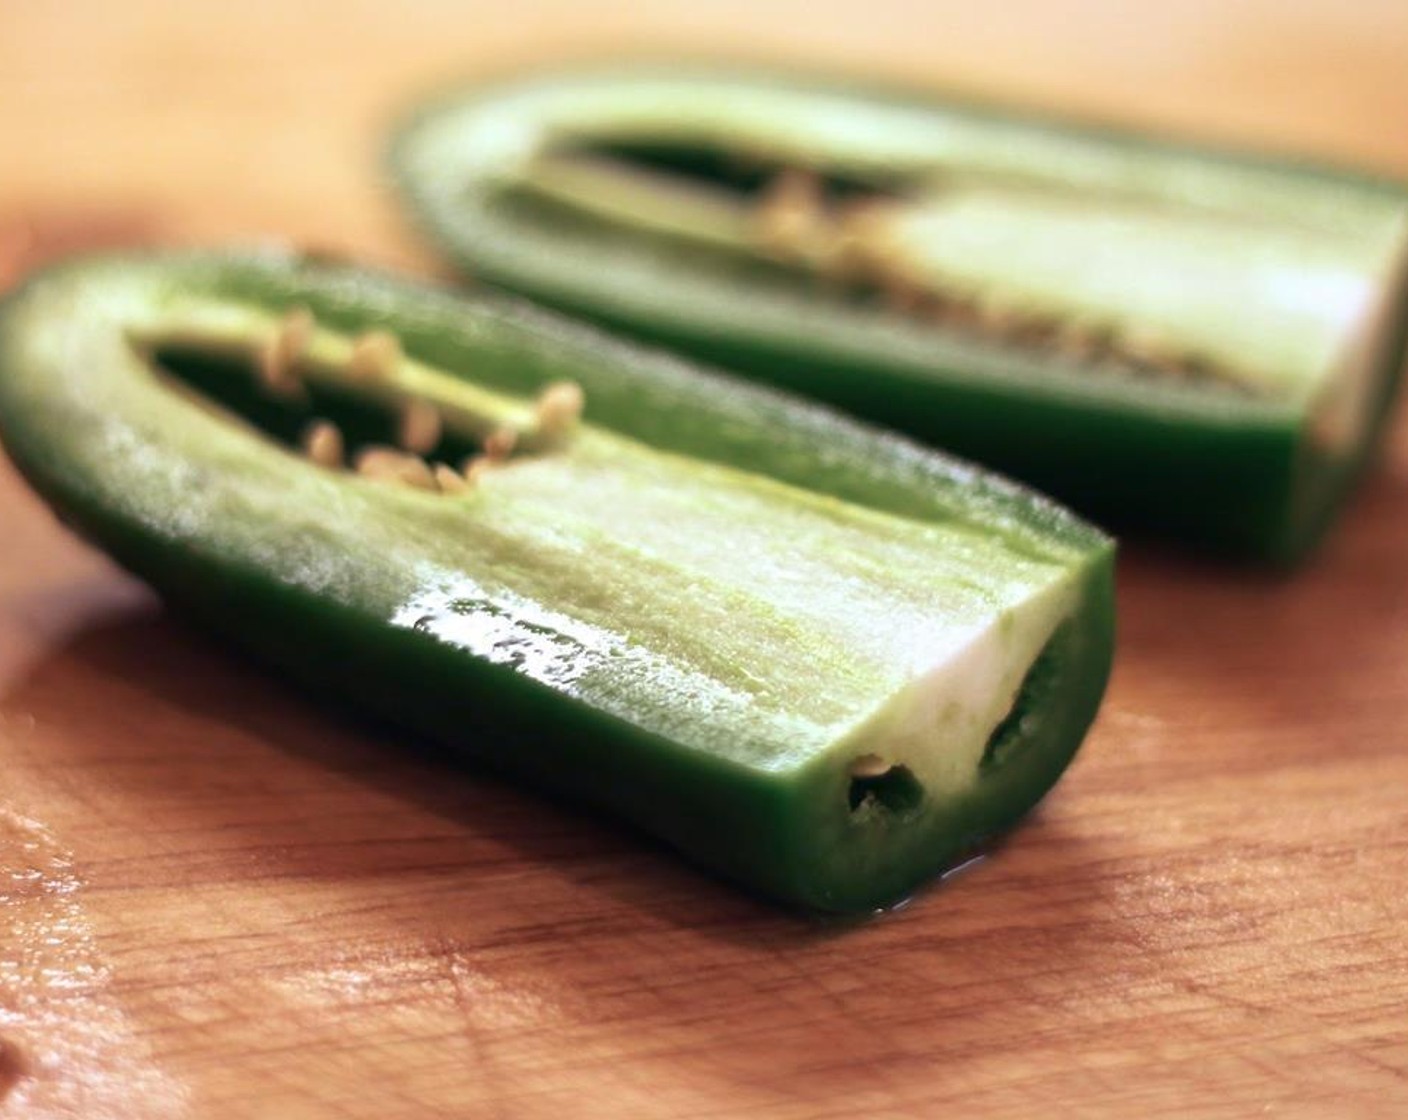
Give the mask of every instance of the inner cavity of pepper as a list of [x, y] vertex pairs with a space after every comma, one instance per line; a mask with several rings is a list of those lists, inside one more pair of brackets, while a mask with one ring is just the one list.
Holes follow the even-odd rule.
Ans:
[[1068, 660], [1067, 647], [1074, 637], [1074, 629], [1066, 623], [1056, 629], [1025, 673], [1008, 711], [990, 734], [979, 764], [980, 773], [990, 774], [1000, 769], [1017, 756], [1031, 743], [1042, 709], [1061, 693], [1063, 669]]
[[580, 387], [568, 381], [549, 384], [514, 417], [470, 414], [462, 408], [446, 408], [429, 396], [399, 391], [394, 382], [398, 365], [407, 360], [397, 335], [377, 327], [352, 336], [341, 361], [312, 356], [310, 343], [320, 327], [309, 310], [296, 305], [245, 347], [203, 345], [189, 337], [149, 340], [147, 348], [157, 369], [205, 404], [240, 418], [274, 441], [328, 470], [351, 471], [369, 479], [452, 495], [471, 487], [485, 471], [504, 467], [517, 457], [552, 450], [579, 420], [584, 402]]
[[606, 138], [564, 142], [544, 151], [525, 169], [524, 184], [549, 199], [620, 215], [625, 208], [641, 226], [739, 252], [818, 285], [827, 296], [860, 305], [878, 305], [927, 328], [1048, 357], [1054, 355], [1082, 369], [1137, 378], [1193, 384], [1241, 395], [1260, 395], [1269, 389], [1244, 371], [1223, 368], [1215, 361], [1145, 326], [1095, 314], [1072, 314], [1070, 309], [1035, 306], [988, 284], [943, 282], [918, 267], [908, 251], [905, 217], [948, 190], [944, 174], [876, 170], [865, 173], [793, 164], [759, 153], [713, 146]]
[[[1073, 627], [1064, 623], [1056, 629], [1023, 675], [1009, 708], [990, 733], [978, 763], [979, 775], [990, 776], [1003, 769], [1033, 744], [1041, 711], [1059, 695], [1063, 686], [1062, 671], [1068, 660], [1068, 645], [1073, 639]], [[876, 753], [866, 753], [851, 760], [847, 772], [847, 800], [851, 812], [864, 814], [878, 810], [904, 816], [920, 807], [924, 798], [924, 788], [908, 766], [888, 760]]]
[[865, 755], [853, 761], [850, 768], [847, 795], [849, 808], [854, 813], [877, 809], [898, 815], [905, 815], [919, 808], [924, 796], [924, 788], [907, 766], [889, 763], [875, 755]]

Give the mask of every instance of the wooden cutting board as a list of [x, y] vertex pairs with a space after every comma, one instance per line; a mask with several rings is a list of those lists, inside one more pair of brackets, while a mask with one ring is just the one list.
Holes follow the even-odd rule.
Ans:
[[[1077, 765], [1036, 816], [997, 851], [898, 913], [859, 927], [814, 926], [735, 892], [616, 824], [453, 766], [314, 706], [165, 614], [147, 593], [58, 528], [6, 466], [0, 478], [0, 1115], [43, 1118], [352, 1117], [1408, 1117], [1408, 429], [1401, 425], [1390, 455], [1320, 559], [1293, 580], [1266, 579], [1133, 544], [1121, 561], [1121, 652], [1107, 706]], [[1318, 152], [1408, 174], [1408, 10], [1400, 2], [1138, 6], [1112, 0], [994, 5], [671, 3], [468, 6], [447, 3], [170, 5], [133, 0], [120, 4], [0, 5], [0, 267], [7, 281], [47, 252], [106, 241], [217, 241], [276, 234], [428, 271], [391, 212], [375, 163], [381, 127], [407, 97], [444, 76], [650, 44], [842, 63], [868, 72]]]

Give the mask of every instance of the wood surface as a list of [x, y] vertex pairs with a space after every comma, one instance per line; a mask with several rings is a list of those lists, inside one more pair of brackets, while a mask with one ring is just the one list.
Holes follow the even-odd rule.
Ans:
[[[1120, 565], [1120, 656], [1106, 707], [1076, 766], [1036, 816], [991, 855], [892, 915], [858, 927], [815, 926], [734, 891], [614, 823], [458, 768], [315, 706], [167, 615], [146, 591], [62, 531], [3, 465], [0, 469], [0, 1113], [7, 1117], [614, 1117], [1408, 1117], [1408, 427], [1400, 424], [1390, 453], [1320, 558], [1292, 580], [1268, 579], [1131, 543]], [[795, 59], [1196, 133], [1300, 149], [1408, 175], [1408, 5], [1270, 1], [1137, 5], [1111, 0], [993, 5], [871, 3], [381, 4], [8, 3], [0, 5], [0, 275], [6, 283], [43, 256], [87, 244], [287, 237], [428, 271], [383, 194], [376, 158], [382, 126], [411, 95], [446, 78], [584, 55], [663, 48]]]

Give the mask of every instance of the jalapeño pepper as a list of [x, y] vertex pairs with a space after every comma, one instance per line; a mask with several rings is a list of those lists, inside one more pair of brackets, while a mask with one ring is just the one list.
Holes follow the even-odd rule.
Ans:
[[960, 463], [789, 398], [689, 366], [521, 304], [485, 297], [464, 300], [394, 279], [290, 258], [178, 255], [81, 259], [34, 278], [0, 308], [0, 434], [14, 462], [66, 521], [197, 619], [307, 684], [333, 692], [499, 768], [618, 811], [711, 868], [802, 906], [847, 912], [894, 901], [1027, 811], [1061, 774], [1095, 714], [1111, 660], [1110, 541], [1046, 500]]
[[939, 102], [779, 75], [642, 67], [525, 80], [450, 97], [425, 110], [398, 132], [391, 159], [404, 196], [433, 238], [477, 277], [832, 403], [1008, 471], [1117, 526], [1157, 531], [1221, 550], [1283, 563], [1299, 559], [1321, 535], [1374, 446], [1402, 365], [1408, 304], [1408, 195], [1400, 187], [1307, 166], [1194, 148], [962, 103]]

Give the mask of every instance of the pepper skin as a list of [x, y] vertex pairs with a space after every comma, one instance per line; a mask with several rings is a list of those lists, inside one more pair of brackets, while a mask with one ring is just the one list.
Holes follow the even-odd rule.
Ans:
[[896, 901], [1026, 813], [1059, 777], [1096, 714], [1112, 652], [1112, 547], [1108, 539], [1044, 499], [971, 467], [777, 393], [704, 371], [521, 304], [487, 296], [464, 300], [398, 280], [291, 258], [173, 255], [81, 259], [35, 277], [0, 308], [0, 436], [17, 466], [66, 522], [204, 624], [306, 684], [376, 712], [492, 766], [621, 813], [706, 866], [786, 902], [828, 911], [857, 912]]
[[942, 102], [776, 74], [643, 66], [524, 79], [447, 96], [421, 111], [396, 134], [390, 160], [405, 201], [433, 240], [476, 278], [827, 402], [1015, 475], [1113, 526], [1167, 535], [1211, 550], [1286, 565], [1301, 559], [1320, 538], [1373, 451], [1401, 372], [1408, 319], [1408, 195], [1399, 186], [1296, 164], [1202, 149], [958, 102]]

